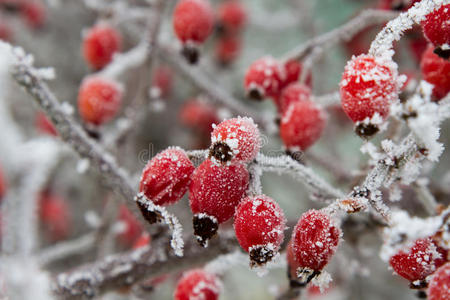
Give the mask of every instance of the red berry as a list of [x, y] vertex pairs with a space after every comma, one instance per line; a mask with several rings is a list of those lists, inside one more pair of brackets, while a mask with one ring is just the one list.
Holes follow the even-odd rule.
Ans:
[[71, 229], [71, 220], [70, 209], [66, 201], [61, 197], [57, 195], [46, 193], [42, 193], [39, 199], [39, 213], [40, 219], [44, 226], [49, 239], [53, 241], [56, 241], [64, 239], [68, 237], [70, 233]]
[[47, 16], [46, 15], [46, 9], [44, 5], [41, 1], [37, 0], [28, 0], [23, 3], [21, 7], [21, 10], [27, 24], [32, 28], [39, 28], [43, 26], [46, 21]]
[[213, 11], [208, 0], [180, 0], [176, 6], [173, 15], [173, 25], [175, 33], [180, 41], [183, 43], [189, 42], [202, 43], [206, 40], [212, 31], [214, 18]]
[[194, 219], [194, 230], [199, 242], [203, 244], [216, 233], [219, 224], [224, 222], [232, 217], [238, 204], [245, 196], [249, 181], [249, 174], [246, 168], [240, 164], [236, 164], [228, 166], [218, 166], [207, 159], [194, 171], [189, 189], [189, 197], [191, 210], [195, 214]]
[[294, 253], [293, 250], [293, 244], [292, 239], [291, 239], [288, 244], [286, 251], [286, 256], [288, 271], [288, 276], [289, 280], [293, 282], [297, 282], [297, 270], [300, 266], [298, 262], [295, 259]]
[[145, 167], [142, 174], [140, 184], [140, 190], [149, 200], [158, 205], [169, 205], [174, 203], [181, 199], [188, 189], [191, 180], [191, 176], [195, 168], [193, 164], [182, 149], [178, 148], [168, 148], [158, 154], [149, 161]]
[[433, 47], [429, 45], [422, 57], [421, 64], [421, 68], [423, 79], [430, 83], [434, 85], [433, 92], [433, 96], [438, 100], [444, 97], [450, 90], [450, 61], [444, 59], [433, 53]]
[[422, 239], [419, 239], [408, 249], [401, 250], [390, 258], [389, 262], [390, 264], [397, 274], [412, 282], [418, 280], [423, 280], [445, 262], [433, 241], [429, 238]]
[[119, 208], [118, 220], [122, 223], [123, 227], [123, 231], [121, 231], [117, 237], [122, 245], [128, 248], [132, 247], [138, 239], [142, 235], [143, 229], [140, 223], [136, 218], [125, 205], [122, 204]]
[[7, 187], [5, 179], [3, 173], [3, 171], [0, 167], [0, 202], [1, 200], [6, 193], [6, 189]]
[[245, 8], [241, 2], [237, 0], [228, 0], [223, 2], [218, 9], [218, 15], [217, 17], [220, 24], [226, 32], [231, 33], [235, 33], [243, 29], [247, 19], [247, 15], [245, 9]]
[[371, 119], [377, 112], [383, 119], [388, 116], [390, 105], [397, 97], [398, 92], [396, 71], [389, 65], [377, 60], [375, 57], [368, 55], [361, 55], [353, 58], [347, 64], [344, 71], [340, 85], [340, 91], [343, 109], [353, 122], [362, 121], [367, 118]]
[[195, 269], [185, 273], [182, 277], [177, 284], [174, 295], [174, 300], [190, 300], [194, 299], [211, 300], [218, 300], [221, 288], [221, 284], [216, 276], [201, 269]]
[[313, 102], [304, 100], [292, 103], [282, 117], [280, 127], [280, 135], [286, 148], [293, 150], [306, 150], [316, 142], [320, 137], [325, 127], [326, 121], [326, 116], [322, 109]]
[[151, 237], [147, 232], [143, 232], [135, 241], [132, 248], [135, 249], [136, 249], [150, 245], [151, 241]]
[[443, 57], [449, 58], [450, 54], [450, 4], [445, 4], [438, 9], [432, 12], [426, 16], [425, 20], [421, 22], [424, 33], [426, 37], [433, 45], [439, 49], [438, 52], [443, 51]]
[[285, 80], [285, 73], [278, 61], [271, 57], [263, 57], [251, 64], [245, 75], [244, 86], [248, 96], [254, 99], [260, 100], [266, 97], [277, 97], [280, 93]]
[[[286, 78], [282, 86], [286, 86], [299, 80], [303, 67], [301, 63], [299, 61], [295, 60], [287, 60], [289, 61], [285, 62], [283, 66]], [[310, 71], [306, 79], [306, 85], [310, 87], [312, 86], [312, 75]]]
[[152, 92], [155, 91], [157, 92], [157, 96], [158, 98], [162, 98], [168, 95], [172, 88], [173, 78], [173, 73], [171, 69], [167, 66], [160, 66], [156, 68], [155, 67], [152, 78]]
[[310, 100], [311, 92], [310, 88], [305, 85], [298, 83], [292, 83], [285, 88], [284, 88], [279, 99], [277, 105], [279, 110], [283, 115], [291, 104], [300, 101], [306, 101]]
[[302, 282], [308, 282], [318, 272], [323, 269], [335, 252], [341, 235], [341, 231], [334, 222], [329, 215], [321, 211], [315, 210], [309, 210], [303, 214], [294, 229], [292, 240], [292, 248], [295, 260], [300, 268], [297, 271], [297, 275], [301, 274], [306, 275]]
[[82, 82], [79, 90], [78, 99], [78, 107], [81, 118], [86, 122], [91, 123], [96, 125], [100, 125], [114, 118], [117, 114], [120, 108], [122, 100], [122, 89], [120, 85], [114, 81], [108, 79], [97, 77], [87, 77]]
[[428, 290], [427, 294], [428, 296], [427, 300], [446, 300], [450, 299], [450, 262], [448, 262], [442, 266], [432, 275], [428, 286]]
[[202, 100], [204, 99], [198, 98], [200, 99], [191, 99], [186, 101], [182, 107], [180, 114], [181, 122], [185, 125], [194, 129], [198, 130], [203, 133], [210, 134], [212, 130], [212, 125], [219, 122], [219, 118], [217, 114], [217, 110], [215, 106], [209, 102]]
[[120, 51], [121, 45], [121, 37], [118, 31], [114, 28], [106, 24], [102, 23], [96, 25], [88, 30], [85, 35], [83, 39], [83, 55], [86, 61], [92, 68], [96, 69], [100, 69], [102, 68], [112, 61], [113, 56], [116, 52]]
[[283, 212], [277, 203], [269, 197], [264, 195], [248, 197], [241, 201], [236, 210], [234, 218], [234, 227], [237, 239], [241, 247], [250, 254], [251, 264], [263, 264], [271, 260], [273, 256], [277, 253], [284, 238], [284, 231], [286, 224], [286, 220]]
[[59, 135], [56, 129], [52, 123], [51, 123], [43, 112], [37, 112], [35, 120], [35, 125], [38, 130], [43, 133], [55, 136]]
[[255, 158], [261, 146], [260, 135], [258, 128], [251, 118], [245, 117], [239, 117], [226, 120], [215, 126], [213, 131], [211, 134], [211, 140], [210, 157], [214, 162], [225, 163], [248, 162]]
[[239, 56], [241, 48], [241, 41], [239, 37], [235, 36], [225, 36], [220, 38], [217, 42], [215, 50], [216, 55], [216, 59], [223, 65], [227, 65], [231, 63]]

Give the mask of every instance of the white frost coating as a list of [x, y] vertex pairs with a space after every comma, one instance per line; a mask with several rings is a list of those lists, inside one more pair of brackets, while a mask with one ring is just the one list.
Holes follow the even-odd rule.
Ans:
[[90, 164], [89, 160], [84, 158], [85, 159], [80, 159], [77, 163], [76, 169], [79, 174], [83, 174], [89, 169], [90, 165]]
[[319, 287], [321, 293], [322, 293], [328, 288], [330, 283], [332, 280], [332, 279], [331, 275], [327, 272], [323, 270], [322, 270], [320, 274], [319, 275], [314, 277], [311, 282], [313, 285]]
[[375, 39], [371, 44], [369, 51], [369, 54], [379, 58], [382, 58], [387, 60], [391, 59], [394, 54], [393, 47], [393, 42], [399, 40], [405, 31], [411, 29], [414, 23], [419, 24], [424, 19], [426, 15], [435, 10], [443, 4], [450, 3], [450, 0], [423, 0], [417, 3], [406, 12], [402, 13], [396, 18], [393, 20], [389, 21], [382, 31], [377, 35]]
[[404, 248], [404, 240], [407, 242], [412, 242], [418, 239], [432, 236], [442, 224], [442, 216], [431, 217], [424, 219], [416, 217], [410, 217], [407, 212], [401, 210], [391, 211], [391, 227], [384, 228], [383, 235], [384, 242], [380, 252], [380, 256], [384, 261], [388, 261], [391, 256], [398, 252], [398, 250]]

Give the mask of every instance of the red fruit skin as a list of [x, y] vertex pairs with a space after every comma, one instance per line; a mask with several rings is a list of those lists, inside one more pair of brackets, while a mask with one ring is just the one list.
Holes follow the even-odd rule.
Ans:
[[300, 101], [306, 101], [310, 100], [311, 92], [310, 88], [308, 86], [298, 83], [292, 83], [285, 88], [284, 88], [278, 101], [277, 106], [280, 113], [284, 114], [287, 110], [290, 104]]
[[205, 101], [201, 99], [188, 99], [184, 104], [181, 109], [180, 114], [180, 119], [182, 124], [191, 128], [198, 130], [203, 133], [208, 134], [208, 139], [212, 129], [212, 125], [219, 122], [219, 118], [217, 114], [217, 110], [215, 106], [209, 102]]
[[205, 213], [216, 218], [219, 224], [224, 222], [232, 217], [238, 204], [245, 196], [249, 181], [249, 174], [247, 170], [243, 165], [239, 164], [227, 166], [218, 166], [207, 159], [194, 171], [189, 189], [189, 199], [191, 210], [194, 214]]
[[222, 143], [228, 145], [232, 152], [232, 156], [231, 163], [243, 162], [247, 162], [255, 158], [260, 149], [261, 145], [260, 134], [256, 124], [255, 124], [251, 118], [245, 117], [238, 117], [236, 118], [228, 119], [215, 126], [211, 134], [211, 144]]
[[106, 24], [102, 23], [96, 25], [88, 30], [83, 38], [82, 51], [84, 58], [91, 68], [96, 69], [101, 69], [112, 61], [113, 55], [121, 49], [122, 39], [120, 33], [114, 28]]
[[340, 85], [340, 91], [342, 107], [346, 113], [353, 122], [363, 121], [366, 117], [371, 118], [378, 112], [383, 119], [388, 116], [390, 105], [398, 96], [397, 75], [395, 71], [383, 63], [378, 61], [372, 56], [364, 54], [353, 58], [347, 63], [344, 71]]
[[168, 148], [158, 154], [149, 161], [145, 167], [142, 174], [140, 184], [140, 192], [144, 193], [148, 199], [157, 205], [161, 205], [165, 206], [173, 204], [182, 198], [186, 192], [191, 181], [191, 176], [195, 169], [194, 166], [187, 156], [183, 149], [175, 148]]
[[82, 82], [79, 90], [78, 99], [78, 107], [81, 118], [86, 122], [96, 125], [100, 125], [113, 119], [117, 114], [119, 112], [122, 100], [122, 89], [120, 85], [114, 81], [108, 79], [97, 77], [87, 77]]
[[241, 51], [241, 39], [237, 36], [225, 36], [220, 38], [217, 42], [215, 50], [216, 60], [225, 65], [229, 64], [236, 60], [239, 55]]
[[135, 241], [132, 248], [134, 249], [138, 249], [142, 247], [144, 247], [150, 245], [151, 241], [151, 237], [147, 232], [143, 232]]
[[450, 262], [449, 262], [440, 267], [431, 277], [430, 281], [428, 285], [428, 293], [427, 291], [428, 300], [446, 300], [450, 299]]
[[432, 12], [426, 16], [425, 20], [421, 22], [421, 26], [422, 26], [425, 37], [435, 46], [439, 46], [446, 45], [447, 49], [450, 47], [450, 21], [449, 23], [450, 15], [450, 4], [445, 4], [438, 9]]
[[180, 0], [174, 9], [173, 18], [173, 26], [175, 34], [182, 43], [185, 43], [189, 41], [197, 43], [203, 43], [212, 32], [214, 20], [214, 14], [212, 8], [208, 0]]
[[255, 246], [265, 246], [269, 245], [271, 250], [277, 252], [284, 238], [284, 230], [286, 226], [286, 220], [283, 211], [275, 201], [269, 197], [264, 195], [257, 195], [259, 196], [248, 197], [241, 201], [236, 210], [234, 218], [234, 228], [237, 240], [242, 248], [248, 252]]
[[429, 45], [422, 57], [421, 64], [421, 70], [423, 79], [430, 83], [434, 85], [433, 91], [433, 95], [436, 100], [443, 98], [450, 90], [450, 61], [444, 59], [440, 57], [433, 52], [433, 47]]
[[173, 74], [172, 69], [167, 66], [159, 66], [154, 70], [152, 80], [152, 88], [156, 88], [160, 90], [159, 91], [160, 97], [164, 97], [168, 95], [170, 92], [172, 88], [173, 82]]
[[[295, 60], [289, 60], [284, 63], [283, 67], [285, 74], [285, 80], [283, 84], [284, 87], [298, 81], [300, 78], [301, 73], [303, 68], [302, 64], [299, 61]], [[312, 85], [312, 74], [310, 71], [306, 79], [305, 84], [309, 87], [313, 86]]]
[[285, 78], [286, 78], [284, 70], [278, 62], [273, 58], [268, 56], [259, 59], [251, 64], [247, 71], [245, 75], [244, 82], [244, 87], [248, 93], [251, 89], [256, 89], [260, 92], [262, 97], [276, 97], [279, 95], [284, 84]]
[[335, 252], [341, 235], [341, 231], [334, 223], [330, 216], [323, 212], [316, 210], [309, 210], [303, 214], [294, 229], [292, 240], [292, 248], [295, 259], [299, 267], [305, 268], [309, 268], [316, 271], [322, 270]]
[[246, 23], [247, 19], [247, 14], [245, 8], [241, 2], [237, 0], [228, 0], [223, 2], [222, 2], [218, 9], [217, 18], [219, 22], [224, 28], [228, 33], [236, 33], [242, 30]]
[[291, 104], [281, 119], [280, 128], [280, 136], [286, 148], [293, 150], [306, 150], [316, 142], [321, 136], [326, 124], [326, 116], [322, 109], [313, 102], [309, 101], [299, 101]]
[[219, 281], [216, 276], [201, 269], [195, 269], [185, 273], [182, 277], [178, 282], [174, 294], [174, 300], [190, 300], [194, 299], [211, 300], [215, 300], [219, 299], [219, 294], [221, 289], [221, 285]]
[[41, 1], [37, 0], [29, 0], [31, 1], [26, 1], [22, 3], [21, 7], [21, 11], [24, 18], [29, 27], [37, 29], [43, 26], [47, 20], [46, 9], [44, 5]]
[[71, 220], [70, 209], [68, 205], [64, 199], [57, 195], [47, 193], [43, 193], [39, 199], [39, 213], [40, 219], [45, 229], [46, 233], [48, 237], [51, 241], [57, 241], [65, 239], [70, 235], [71, 229]]
[[125, 227], [123, 231], [117, 236], [118, 241], [124, 246], [128, 248], [133, 247], [136, 242], [141, 236], [143, 232], [143, 229], [140, 223], [124, 204], [119, 207], [118, 220], [123, 223]]
[[300, 266], [298, 262], [295, 260], [295, 256], [293, 250], [293, 243], [292, 239], [291, 239], [288, 244], [286, 251], [286, 256], [288, 267], [288, 275], [290, 280], [295, 280], [297, 277], [297, 270]]
[[401, 250], [390, 258], [389, 263], [397, 274], [412, 282], [418, 280], [424, 280], [426, 276], [432, 274], [438, 267], [442, 265], [445, 261], [435, 245], [430, 238], [426, 238], [422, 239], [418, 239], [413, 246], [405, 251]]
[[58, 136], [58, 133], [56, 129], [52, 123], [51, 123], [43, 112], [38, 112], [36, 115], [35, 121], [35, 125], [38, 130], [43, 133], [54, 136]]

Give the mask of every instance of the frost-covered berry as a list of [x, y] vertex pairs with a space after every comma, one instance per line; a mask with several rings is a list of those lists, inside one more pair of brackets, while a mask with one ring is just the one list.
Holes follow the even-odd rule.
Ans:
[[332, 218], [327, 213], [316, 210], [309, 210], [302, 215], [294, 229], [292, 240], [292, 248], [295, 260], [298, 264], [297, 277], [300, 283], [306, 284], [325, 267], [336, 250], [341, 235], [341, 231]]
[[353, 58], [347, 64], [344, 71], [340, 85], [340, 91], [342, 106], [346, 113], [354, 123], [359, 122], [360, 125], [366, 125], [363, 129], [357, 128], [357, 132], [362, 133], [361, 135], [368, 136], [375, 134], [379, 129], [373, 122], [361, 122], [372, 119], [377, 113], [383, 120], [388, 116], [391, 103], [397, 99], [399, 87], [397, 80], [397, 72], [395, 68], [384, 62], [372, 56], [364, 54]]
[[21, 5], [21, 11], [22, 15], [26, 22], [28, 26], [32, 28], [37, 29], [41, 27], [45, 24], [47, 17], [46, 13], [46, 9], [42, 1], [38, 0], [32, 0], [28, 1], [24, 1]]
[[247, 20], [247, 16], [245, 8], [241, 1], [237, 0], [226, 0], [219, 6], [217, 16], [218, 21], [220, 26], [226, 33], [230, 33], [234, 34], [242, 30]]
[[285, 88], [283, 90], [280, 97], [278, 98], [277, 105], [279, 112], [283, 114], [286, 112], [290, 104], [300, 101], [306, 101], [310, 100], [311, 92], [310, 88], [308, 86], [298, 83], [291, 83]]
[[236, 210], [234, 217], [234, 228], [238, 242], [243, 249], [249, 253], [252, 266], [264, 264], [272, 259], [277, 253], [284, 238], [284, 231], [286, 224], [286, 220], [283, 211], [275, 201], [269, 197], [264, 195], [248, 197], [241, 201]]
[[174, 300], [191, 300], [195, 299], [210, 300], [218, 300], [221, 289], [221, 284], [218, 278], [213, 274], [207, 272], [201, 269], [194, 269], [186, 272], [178, 282], [175, 291], [174, 296]]
[[421, 23], [424, 33], [426, 37], [436, 48], [434, 52], [443, 58], [449, 59], [450, 55], [450, 4], [445, 4], [436, 10], [427, 15], [425, 19]]
[[147, 232], [143, 232], [135, 241], [132, 247], [134, 249], [136, 249], [150, 245], [151, 241], [151, 236]]
[[[303, 68], [303, 65], [297, 60], [288, 60], [283, 64], [283, 68], [285, 73], [285, 79], [283, 85], [284, 86], [286, 86], [292, 83], [297, 82], [300, 78], [301, 73]], [[309, 72], [306, 78], [305, 84], [310, 87], [312, 86], [312, 74], [313, 73]]]
[[397, 274], [410, 281], [412, 287], [423, 287], [423, 280], [445, 262], [441, 254], [438, 250], [436, 246], [430, 238], [417, 239], [410, 248], [401, 250], [390, 258], [389, 263]]
[[105, 23], [100, 23], [87, 30], [83, 39], [82, 49], [83, 55], [87, 63], [94, 69], [100, 69], [110, 63], [115, 53], [121, 50], [121, 34], [114, 28]]
[[438, 269], [436, 271], [431, 277], [430, 281], [428, 285], [428, 293], [427, 291], [428, 300], [446, 300], [450, 299], [450, 262], [448, 262], [442, 266]]
[[218, 114], [217, 109], [213, 104], [200, 98], [196, 99], [188, 99], [183, 105], [180, 112], [180, 117], [182, 124], [199, 131], [203, 133], [210, 134], [212, 130], [212, 125], [219, 122], [219, 118]]
[[81, 118], [86, 122], [96, 125], [100, 125], [114, 118], [117, 114], [120, 108], [122, 100], [122, 89], [120, 85], [114, 81], [108, 79], [97, 77], [87, 77], [82, 81], [78, 95], [78, 107]]
[[56, 129], [52, 123], [51, 123], [43, 112], [37, 112], [35, 119], [35, 125], [38, 130], [43, 133], [50, 135], [57, 136], [58, 134], [57, 130]]
[[148, 162], [143, 171], [141, 178], [139, 190], [151, 201], [155, 204], [164, 206], [172, 204], [181, 199], [186, 192], [191, 181], [191, 176], [195, 168], [193, 164], [186, 155], [185, 151], [180, 148], [168, 148], [155, 156]]
[[292, 103], [283, 115], [280, 125], [280, 135], [284, 144], [288, 150], [306, 150], [316, 142], [320, 137], [325, 127], [326, 121], [326, 116], [323, 110], [313, 102], [304, 100]]
[[131, 248], [140, 236], [142, 235], [143, 229], [141, 225], [134, 215], [130, 211], [126, 206], [127, 205], [122, 204], [119, 208], [118, 217], [118, 221], [120, 222], [121, 228], [120, 232], [117, 237], [119, 242], [127, 248]]
[[239, 37], [235, 36], [223, 36], [218, 40], [216, 45], [215, 52], [216, 58], [219, 63], [225, 66], [233, 62], [239, 56], [241, 48], [241, 41]]
[[272, 57], [266, 56], [252, 63], [246, 72], [244, 80], [244, 86], [248, 97], [257, 100], [261, 100], [266, 97], [277, 97], [280, 93], [285, 80], [285, 72], [279, 62]]
[[440, 57], [433, 52], [433, 47], [429, 45], [422, 57], [421, 64], [421, 70], [423, 79], [430, 83], [434, 85], [433, 91], [433, 95], [436, 100], [439, 100], [445, 96], [450, 90], [450, 61], [447, 60]]
[[227, 166], [218, 166], [207, 159], [194, 171], [189, 189], [189, 198], [191, 210], [194, 214], [193, 222], [194, 228], [194, 233], [197, 237], [198, 241], [203, 245], [217, 232], [218, 225], [226, 221], [232, 217], [238, 204], [245, 196], [249, 181], [249, 174], [246, 168], [242, 165], [238, 164]]
[[44, 229], [47, 236], [51, 241], [58, 241], [64, 239], [68, 237], [71, 231], [71, 220], [70, 209], [67, 203], [63, 198], [58, 195], [45, 192], [40, 195], [39, 200], [39, 214], [40, 220], [44, 226]]
[[163, 98], [167, 96], [170, 92], [172, 88], [173, 80], [173, 73], [171, 69], [167, 66], [159, 66], [153, 71], [152, 82], [151, 93], [159, 98]]
[[261, 146], [260, 135], [258, 128], [251, 118], [245, 117], [238, 117], [236, 118], [228, 119], [215, 126], [211, 134], [210, 158], [217, 163], [225, 163], [248, 162], [255, 158]]
[[2, 168], [0, 166], [0, 202], [1, 200], [6, 193], [6, 182], [4, 177]]
[[180, 0], [174, 9], [173, 18], [173, 25], [174, 31], [177, 37], [183, 44], [183, 49], [182, 53], [190, 63], [196, 63], [199, 55], [197, 46], [205, 41], [212, 32], [214, 20], [214, 13], [208, 0]]

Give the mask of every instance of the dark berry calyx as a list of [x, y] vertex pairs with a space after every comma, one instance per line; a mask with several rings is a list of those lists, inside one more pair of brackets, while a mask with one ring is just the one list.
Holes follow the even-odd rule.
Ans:
[[448, 60], [450, 57], [450, 48], [448, 49], [444, 49], [440, 46], [437, 46], [434, 50], [433, 52], [440, 57]]
[[195, 64], [198, 62], [199, 58], [200, 55], [199, 50], [195, 45], [184, 45], [181, 51], [182, 56], [191, 64]]
[[272, 258], [275, 256], [275, 252], [267, 246], [265, 245], [259, 245], [252, 247], [253, 248], [249, 251], [250, 261], [250, 267], [261, 266], [272, 260]]
[[357, 124], [355, 128], [355, 133], [362, 138], [367, 139], [372, 137], [377, 133], [378, 133], [380, 129], [379, 128], [377, 125], [371, 123], [367, 123], [362, 122], [358, 124]]
[[253, 87], [249, 89], [247, 93], [247, 97], [253, 100], [255, 100], [260, 101], [264, 99], [264, 95], [263, 91], [259, 88], [255, 87]]
[[314, 270], [310, 268], [306, 267], [302, 268], [301, 267], [296, 270], [297, 277], [296, 280], [298, 286], [306, 286], [310, 281], [321, 273], [321, 271]]
[[213, 157], [218, 161], [224, 163], [228, 162], [229, 161], [233, 158], [233, 152], [231, 148], [224, 142], [215, 142], [211, 147], [209, 151], [209, 158]]
[[194, 215], [193, 220], [194, 235], [196, 236], [197, 240], [202, 247], [206, 247], [208, 240], [215, 236], [218, 230], [218, 222], [215, 217], [202, 213]]
[[410, 287], [412, 289], [422, 289], [427, 287], [428, 286], [428, 282], [427, 284], [426, 280], [415, 280], [417, 281], [410, 282], [409, 288]]
[[157, 212], [151, 209], [149, 203], [146, 202], [142, 200], [139, 200], [136, 202], [145, 220], [150, 224], [154, 224], [159, 222], [163, 219], [161, 215]]

